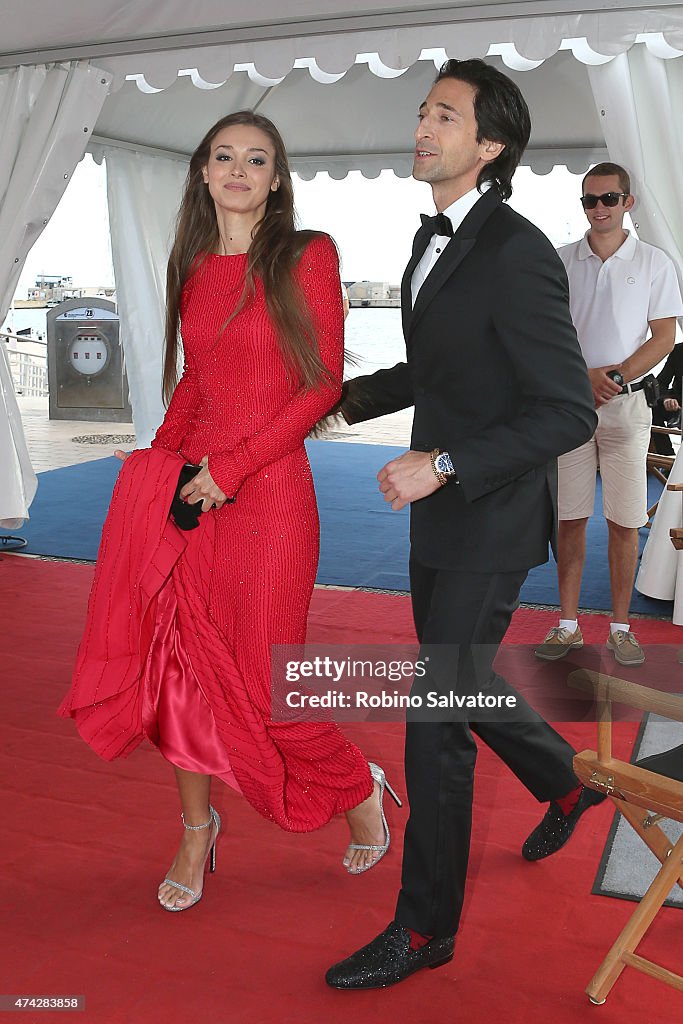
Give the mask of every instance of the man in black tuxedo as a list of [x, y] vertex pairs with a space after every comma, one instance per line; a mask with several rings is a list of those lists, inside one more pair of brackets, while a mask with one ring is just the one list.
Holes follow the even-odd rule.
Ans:
[[397, 983], [421, 967], [436, 967], [450, 960], [462, 906], [469, 850], [476, 733], [504, 760], [539, 801], [550, 801], [550, 808], [522, 850], [528, 859], [539, 859], [561, 848], [593, 797], [580, 786], [572, 768], [573, 749], [491, 668], [495, 653], [507, 629], [529, 567], [546, 562], [556, 519], [556, 457], [589, 440], [597, 426], [592, 393], [569, 312], [565, 269], [545, 235], [503, 203], [512, 192], [510, 181], [530, 136], [528, 106], [513, 82], [486, 62], [448, 60], [419, 111], [413, 176], [431, 184], [438, 217], [423, 219], [401, 287], [407, 362], [349, 382], [341, 409], [348, 422], [359, 422], [415, 405], [411, 450], [388, 463], [379, 473], [380, 488], [395, 511], [411, 504], [411, 595], [420, 649], [432, 652], [429, 686], [518, 697], [514, 720], [469, 719], [461, 713], [438, 721], [407, 720], [405, 764], [410, 816], [405, 835], [402, 882], [394, 920], [374, 941], [328, 971], [326, 982], [336, 988], [371, 988]]
[[[680, 414], [683, 403], [682, 387], [683, 375], [683, 344], [677, 344], [671, 351], [662, 370], [657, 377], [660, 389], [660, 398], [658, 404], [652, 410], [652, 424], [661, 427], [667, 426], [667, 421], [672, 421], [678, 416], [680, 422]], [[653, 437], [655, 448], [659, 454], [673, 456], [674, 450], [669, 435], [654, 433]]]

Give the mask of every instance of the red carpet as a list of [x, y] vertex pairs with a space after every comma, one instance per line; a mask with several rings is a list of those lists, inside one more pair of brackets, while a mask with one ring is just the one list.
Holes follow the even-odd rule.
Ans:
[[[83, 618], [92, 567], [0, 557], [0, 637], [3, 809], [2, 994], [86, 995], [84, 1020], [104, 1024], [224, 1024], [372, 1024], [457, 1022], [648, 1024], [673, 1024], [681, 1019], [681, 994], [633, 971], [625, 973], [602, 1008], [590, 1007], [582, 989], [633, 908], [630, 903], [589, 895], [611, 815], [605, 806], [590, 812], [565, 851], [541, 865], [527, 865], [518, 854], [522, 840], [539, 819], [539, 806], [485, 747], [479, 753], [470, 890], [452, 966], [423, 973], [386, 992], [336, 993], [321, 981], [326, 966], [374, 936], [390, 919], [400, 874], [400, 840], [406, 812], [389, 808], [396, 846], [377, 869], [354, 879], [340, 868], [347, 833], [342, 820], [310, 836], [284, 835], [223, 786], [215, 789], [215, 802], [228, 826], [219, 847], [217, 875], [207, 878], [204, 902], [186, 914], [162, 913], [154, 897], [180, 835], [171, 770], [151, 747], [140, 749], [127, 761], [99, 762], [54, 711], [67, 685]], [[309, 639], [328, 642], [412, 641], [408, 599], [353, 592], [316, 591]], [[399, 725], [349, 725], [348, 732], [401, 788], [402, 731]], [[668, 966], [680, 969], [680, 912], [663, 911], [642, 949]], [[555, 619], [554, 614], [521, 610], [515, 618], [511, 640], [534, 642]], [[637, 628], [643, 641], [677, 643], [681, 632], [667, 623], [643, 621]], [[560, 728], [576, 747], [593, 745], [595, 726], [575, 723]], [[596, 615], [582, 622], [588, 639], [603, 642], [607, 623]], [[628, 755], [636, 731], [633, 724], [618, 727], [619, 754]], [[21, 1020], [53, 1020], [51, 1013], [24, 1013]]]

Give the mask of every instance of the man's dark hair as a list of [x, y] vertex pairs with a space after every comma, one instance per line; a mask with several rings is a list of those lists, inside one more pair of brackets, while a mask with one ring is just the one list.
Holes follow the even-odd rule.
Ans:
[[630, 195], [631, 191], [630, 177], [628, 173], [622, 166], [612, 162], [602, 162], [590, 169], [584, 177], [582, 183], [582, 193], [584, 190], [587, 177], [600, 177], [617, 176], [619, 180], [619, 186], [623, 192]]
[[489, 182], [498, 192], [503, 199], [508, 199], [512, 193], [511, 180], [529, 140], [531, 129], [531, 120], [528, 107], [517, 85], [509, 78], [493, 66], [479, 59], [460, 60], [452, 59], [443, 63], [435, 82], [450, 77], [464, 82], [475, 88], [474, 109], [477, 126], [477, 143], [486, 140], [503, 143], [505, 147], [497, 158], [483, 167], [478, 176], [477, 185], [480, 192], [484, 183]]

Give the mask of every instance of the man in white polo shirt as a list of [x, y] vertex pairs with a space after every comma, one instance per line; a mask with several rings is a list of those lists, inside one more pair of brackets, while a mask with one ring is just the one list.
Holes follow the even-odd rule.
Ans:
[[638, 530], [647, 520], [646, 454], [650, 437], [651, 415], [642, 386], [642, 378], [670, 352], [674, 344], [676, 317], [683, 315], [683, 304], [674, 265], [665, 252], [639, 240], [623, 228], [624, 215], [634, 206], [628, 173], [619, 165], [604, 162], [591, 169], [583, 180], [582, 204], [591, 228], [581, 240], [558, 249], [569, 278], [571, 312], [591, 380], [599, 424], [591, 441], [559, 458], [559, 526], [557, 559], [560, 597], [560, 620], [534, 653], [542, 659], [556, 660], [584, 644], [577, 617], [585, 553], [586, 524], [593, 511], [598, 464], [602, 481], [604, 514], [608, 525], [608, 554], [613, 611], [607, 645], [621, 665], [641, 665], [645, 655], [629, 625], [629, 609], [638, 557]]

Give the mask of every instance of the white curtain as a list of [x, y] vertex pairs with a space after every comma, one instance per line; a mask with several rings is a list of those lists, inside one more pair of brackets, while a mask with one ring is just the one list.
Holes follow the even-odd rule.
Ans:
[[104, 147], [113, 260], [122, 343], [125, 356], [132, 411], [138, 447], [147, 447], [164, 414], [161, 389], [166, 266], [187, 168], [187, 162], [142, 154], [118, 147]]
[[[4, 320], [27, 255], [54, 211], [89, 141], [94, 124], [106, 97], [111, 79], [110, 75], [86, 64], [72, 66], [19, 67], [0, 75], [0, 325]], [[3, 343], [0, 359], [0, 525], [14, 530], [28, 515], [28, 508], [36, 490], [36, 479], [31, 466], [9, 367]]]
[[646, 46], [633, 46], [628, 52], [603, 65], [589, 68], [589, 74], [594, 97], [603, 128], [610, 159], [626, 167], [632, 175], [632, 188], [637, 201], [632, 214], [640, 238], [665, 250], [674, 261], [683, 285], [683, 59], [666, 59], [654, 56]]
[[0, 341], [0, 528], [10, 530], [19, 528], [28, 516], [28, 510], [37, 489], [37, 478], [31, 464], [23, 429], [4, 341]]

